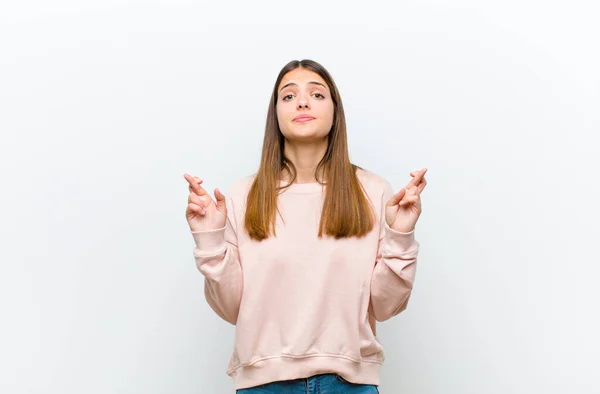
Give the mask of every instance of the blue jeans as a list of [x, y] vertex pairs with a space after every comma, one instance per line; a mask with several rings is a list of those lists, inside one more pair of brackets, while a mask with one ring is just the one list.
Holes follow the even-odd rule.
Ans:
[[306, 378], [274, 382], [254, 387], [237, 390], [235, 394], [378, 394], [379, 392], [376, 385], [360, 384], [350, 383], [337, 374], [321, 374]]

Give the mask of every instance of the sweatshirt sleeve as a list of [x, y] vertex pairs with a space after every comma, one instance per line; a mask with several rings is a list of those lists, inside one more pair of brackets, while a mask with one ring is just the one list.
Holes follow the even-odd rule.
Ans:
[[385, 206], [387, 202], [394, 194], [390, 184], [386, 182], [386, 187], [382, 196], [380, 218], [380, 235], [376, 261], [371, 282], [371, 297], [372, 307], [375, 319], [380, 322], [391, 318], [406, 309], [412, 290], [416, 272], [416, 266], [419, 244], [415, 239], [414, 230], [408, 233], [399, 232], [390, 228], [385, 221]]
[[235, 221], [235, 211], [232, 200], [226, 197], [228, 215], [225, 227], [221, 229], [191, 232], [195, 243], [193, 252], [197, 267], [204, 276], [204, 291], [206, 300], [212, 309], [224, 320], [234, 325], [236, 324], [243, 290], [243, 279], [238, 248]]

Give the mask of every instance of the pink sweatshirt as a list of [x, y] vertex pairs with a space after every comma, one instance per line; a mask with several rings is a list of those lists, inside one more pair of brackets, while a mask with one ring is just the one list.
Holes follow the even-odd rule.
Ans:
[[227, 372], [234, 380], [236, 390], [275, 381], [303, 378], [322, 373], [337, 373], [349, 382], [379, 385], [379, 372], [384, 359], [384, 352], [376, 336], [376, 321], [384, 321], [398, 314], [406, 308], [414, 282], [419, 245], [412, 233], [400, 233], [389, 228], [384, 217], [385, 204], [394, 193], [389, 183], [371, 172], [359, 169], [357, 173], [367, 192], [378, 218], [373, 230], [366, 237], [336, 240], [329, 236], [319, 239], [317, 235], [324, 194], [324, 188], [318, 183], [294, 184], [279, 196], [278, 204], [283, 220], [277, 214], [276, 235], [261, 242], [250, 239], [243, 226], [246, 197], [253, 178], [244, 178], [233, 185], [227, 195], [228, 221], [224, 228], [211, 231], [192, 232], [195, 243], [194, 254], [197, 266], [205, 279], [205, 294], [207, 302], [220, 317], [236, 326], [234, 347]]

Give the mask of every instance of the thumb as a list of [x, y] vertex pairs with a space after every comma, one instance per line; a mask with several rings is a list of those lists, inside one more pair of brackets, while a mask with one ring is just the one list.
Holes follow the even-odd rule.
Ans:
[[386, 205], [387, 206], [389, 207], [390, 206], [398, 205], [406, 193], [406, 189], [404, 188], [403, 188], [391, 198]]
[[214, 192], [214, 193], [216, 200], [216, 207], [219, 211], [224, 212], [226, 211], [226, 201], [225, 197], [217, 187]]

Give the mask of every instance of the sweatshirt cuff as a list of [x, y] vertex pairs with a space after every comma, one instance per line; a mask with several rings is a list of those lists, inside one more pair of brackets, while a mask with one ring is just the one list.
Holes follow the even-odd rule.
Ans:
[[213, 230], [191, 231], [191, 233], [195, 242], [195, 246], [200, 250], [205, 253], [217, 252], [223, 249], [225, 245], [225, 231], [226, 227], [222, 227], [224, 228]]
[[393, 229], [385, 222], [384, 238], [386, 246], [389, 251], [393, 251], [398, 250], [402, 252], [405, 252], [417, 245], [415, 238], [415, 230], [406, 233], [397, 231]]

